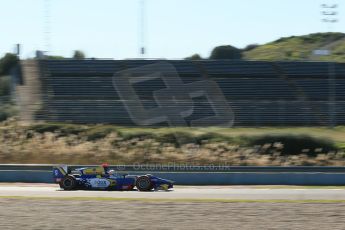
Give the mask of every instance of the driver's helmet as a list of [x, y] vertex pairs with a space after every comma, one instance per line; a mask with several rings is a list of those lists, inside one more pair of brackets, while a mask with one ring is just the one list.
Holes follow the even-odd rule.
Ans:
[[101, 166], [103, 167], [105, 175], [108, 171], [109, 169], [109, 164], [105, 163], [104, 162]]
[[114, 175], [116, 173], [115, 170], [109, 170], [108, 173], [110, 175]]

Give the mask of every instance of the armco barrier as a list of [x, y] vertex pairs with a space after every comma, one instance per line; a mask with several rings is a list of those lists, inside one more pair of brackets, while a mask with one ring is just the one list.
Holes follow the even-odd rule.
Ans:
[[0, 182], [16, 182], [35, 183], [53, 183], [52, 172], [53, 171], [41, 170], [3, 170], [1, 171], [0, 172]]
[[[333, 166], [215, 166], [211, 165], [199, 166], [193, 166], [177, 164], [162, 165], [158, 164], [146, 164], [140, 165], [110, 165], [109, 167], [119, 171], [158, 172], [229, 172], [233, 173], [237, 172], [250, 173], [248, 172], [263, 173], [281, 173], [285, 172], [292, 173], [302, 172], [309, 173], [345, 173], [345, 167]], [[0, 164], [0, 171], [7, 170], [44, 170], [48, 171], [52, 170], [53, 164]], [[92, 167], [96, 165], [68, 165], [69, 168], [73, 169], [83, 167]]]
[[[166, 178], [175, 181], [176, 184], [185, 185], [345, 185], [345, 167], [229, 167], [225, 170], [219, 168], [213, 171], [201, 171], [201, 167], [209, 167], [207, 166], [193, 166], [198, 168], [189, 169], [189, 171], [185, 171], [187, 167], [180, 168], [176, 166], [174, 171], [160, 170], [144, 170], [146, 167], [132, 166], [109, 166], [112, 168], [120, 170], [119, 173], [125, 172], [136, 175], [150, 173], [160, 177]], [[52, 165], [0, 165], [0, 182], [19, 182], [42, 183], [52, 183]], [[82, 166], [73, 165], [73, 168]], [[141, 168], [143, 170], [132, 170]]]

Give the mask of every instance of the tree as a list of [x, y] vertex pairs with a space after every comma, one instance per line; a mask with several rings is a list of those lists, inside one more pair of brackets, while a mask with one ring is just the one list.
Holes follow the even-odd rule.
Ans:
[[191, 56], [184, 59], [186, 60], [200, 60], [203, 58], [198, 54], [194, 54]]
[[75, 59], [85, 59], [85, 55], [84, 52], [83, 52], [79, 50], [75, 50], [73, 57]]
[[209, 58], [212, 59], [241, 59], [242, 56], [241, 51], [241, 50], [235, 47], [228, 45], [222, 45], [224, 46], [220, 46], [216, 47], [213, 49]]
[[[10, 79], [9, 77], [0, 77], [0, 97], [3, 96], [8, 96], [10, 93], [10, 89], [11, 91], [10, 86], [11, 84]], [[1, 102], [0, 104], [1, 106]]]
[[18, 63], [18, 58], [15, 54], [7, 53], [6, 52], [5, 56], [0, 59], [0, 76], [4, 75], [8, 75], [13, 67]]
[[244, 51], [249, 51], [258, 47], [260, 45], [256, 44], [250, 44], [246, 46], [243, 50]]

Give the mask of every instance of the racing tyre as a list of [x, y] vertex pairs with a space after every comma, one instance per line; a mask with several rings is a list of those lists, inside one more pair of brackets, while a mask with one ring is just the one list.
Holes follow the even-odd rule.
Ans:
[[148, 191], [152, 190], [153, 186], [151, 181], [149, 177], [147, 176], [141, 176], [137, 178], [136, 182], [136, 186], [139, 191]]
[[62, 179], [63, 180], [59, 183], [61, 188], [65, 190], [73, 190], [76, 186], [76, 180], [74, 176], [69, 175]]

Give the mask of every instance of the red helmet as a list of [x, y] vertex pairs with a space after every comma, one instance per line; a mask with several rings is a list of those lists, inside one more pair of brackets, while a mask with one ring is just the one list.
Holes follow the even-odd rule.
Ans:
[[105, 168], [109, 167], [109, 164], [108, 163], [104, 163], [101, 165], [104, 169]]

